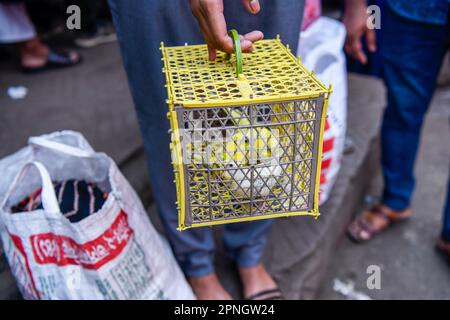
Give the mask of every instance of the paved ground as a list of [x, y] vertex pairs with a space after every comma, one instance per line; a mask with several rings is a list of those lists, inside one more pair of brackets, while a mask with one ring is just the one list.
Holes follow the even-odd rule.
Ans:
[[[374, 299], [450, 299], [450, 267], [433, 249], [434, 242], [440, 230], [442, 216], [441, 216], [447, 183], [450, 154], [449, 141], [450, 91], [449, 87], [438, 90], [427, 117], [416, 170], [418, 181], [413, 203], [413, 218], [409, 221], [394, 227], [368, 244], [356, 245], [345, 238], [341, 245], [321, 294], [320, 299], [346, 299], [346, 297], [333, 289], [336, 280], [344, 285], [344, 290], [354, 283], [354, 291], [365, 294]], [[366, 286], [367, 277], [366, 270], [369, 265], [377, 265], [381, 267], [381, 290], [368, 290]], [[371, 195], [376, 199], [379, 195], [382, 185], [382, 180], [380, 176], [373, 183]]]
[[[0, 158], [16, 150], [25, 144], [29, 136], [65, 129], [81, 131], [97, 150], [106, 152], [117, 161], [121, 162], [127, 157], [131, 150], [139, 148], [142, 144], [125, 74], [122, 65], [120, 54], [116, 44], [110, 44], [98, 47], [93, 50], [82, 50], [84, 62], [73, 68], [26, 76], [20, 73], [16, 58], [11, 54], [2, 59], [0, 51]], [[28, 90], [28, 94], [24, 99], [14, 100], [7, 95], [7, 89], [11, 86], [25, 86]]]

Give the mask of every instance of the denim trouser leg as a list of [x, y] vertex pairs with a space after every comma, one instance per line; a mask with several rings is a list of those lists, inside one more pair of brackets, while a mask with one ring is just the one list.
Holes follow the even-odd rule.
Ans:
[[385, 183], [385, 187], [382, 202], [393, 209], [402, 210], [409, 206], [414, 186], [414, 166], [423, 120], [434, 91], [437, 77], [446, 50], [448, 35], [448, 26], [433, 25], [416, 22], [403, 18], [394, 13], [386, 6], [382, 26], [384, 31], [383, 36], [383, 74], [388, 93], [388, 104], [384, 114], [382, 129], [382, 166]]
[[256, 265], [260, 262], [268, 239], [267, 234], [268, 230], [272, 224], [272, 220], [263, 220], [254, 222], [233, 223], [225, 226], [225, 229], [223, 235], [224, 246], [228, 253], [236, 262], [240, 267], [252, 267]]
[[[164, 41], [166, 46], [203, 43], [204, 41], [189, 8], [189, 1], [185, 0], [176, 1], [158, 0], [109, 0], [109, 2], [136, 111], [143, 138], [151, 184], [157, 208], [176, 257], [184, 272], [191, 276], [207, 275], [213, 271], [214, 245], [211, 228], [192, 229], [181, 232], [177, 231], [178, 220], [175, 205], [176, 197], [169, 148], [168, 121], [166, 117], [167, 112], [165, 82], [162, 72], [161, 53], [159, 49], [160, 42]], [[290, 44], [291, 48], [297, 48], [304, 0], [261, 1], [262, 12], [258, 15], [250, 15], [243, 10], [242, 1], [225, 1], [225, 12], [229, 28], [237, 28], [242, 34], [258, 28], [268, 37], [274, 37], [278, 32], [284, 42]], [[267, 220], [248, 223], [240, 223], [225, 227], [224, 238], [226, 246], [233, 254], [239, 265], [250, 266], [257, 264], [261, 259], [271, 222]]]

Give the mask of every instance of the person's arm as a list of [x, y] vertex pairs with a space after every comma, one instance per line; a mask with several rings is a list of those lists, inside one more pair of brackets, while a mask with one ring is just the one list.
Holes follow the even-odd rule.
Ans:
[[[208, 46], [209, 56], [209, 60], [215, 60], [216, 56], [216, 49], [228, 53], [232, 53], [234, 50], [232, 38], [227, 33], [227, 28], [225, 18], [223, 12], [223, 0], [190, 0], [191, 11], [198, 22], [203, 35]], [[263, 38], [263, 33], [256, 30], [242, 36], [240, 36], [241, 40], [241, 47], [243, 52], [253, 52], [253, 43]], [[250, 13], [257, 14], [260, 10], [260, 5], [258, 0], [242, 0], [244, 8]]]
[[363, 51], [361, 42], [363, 35], [365, 37], [369, 51], [374, 53], [376, 50], [376, 45], [375, 30], [367, 28], [367, 21], [368, 17], [367, 10], [367, 0], [346, 0], [345, 5], [345, 12], [343, 18], [343, 23], [346, 25], [347, 33], [345, 44], [345, 49], [349, 55], [363, 64], [367, 64], [367, 57]]

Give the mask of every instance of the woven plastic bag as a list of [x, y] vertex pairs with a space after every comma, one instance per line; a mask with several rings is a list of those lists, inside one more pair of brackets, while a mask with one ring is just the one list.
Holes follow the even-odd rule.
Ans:
[[[0, 187], [0, 228], [4, 252], [23, 297], [27, 299], [194, 299], [193, 294], [174, 258], [168, 245], [153, 227], [137, 195], [111, 159], [103, 153], [96, 153], [79, 132], [65, 131], [28, 139], [29, 145], [16, 153], [0, 161], [2, 180]], [[109, 194], [100, 210], [78, 222], [72, 223], [61, 214], [52, 181], [62, 181], [70, 179], [81, 180], [95, 183]], [[43, 209], [26, 212], [11, 213], [9, 208], [40, 187]]]
[[312, 23], [306, 30], [301, 32], [298, 51], [304, 65], [309, 69], [313, 69], [318, 79], [327, 85], [331, 83], [333, 86], [333, 93], [330, 97], [328, 105], [327, 118], [324, 135], [323, 154], [320, 189], [320, 204], [324, 203], [329, 197], [333, 186], [337, 178], [341, 164], [344, 148], [347, 120], [347, 79], [346, 62], [343, 47], [345, 39], [345, 28], [341, 22], [327, 17], [321, 17]]

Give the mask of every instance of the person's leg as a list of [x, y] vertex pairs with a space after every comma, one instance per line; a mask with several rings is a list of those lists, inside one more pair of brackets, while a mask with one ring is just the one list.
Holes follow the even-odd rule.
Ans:
[[450, 172], [449, 174], [446, 201], [444, 207], [442, 226], [440, 237], [437, 241], [436, 248], [443, 253], [450, 259]]
[[253, 222], [232, 223], [224, 226], [223, 240], [225, 248], [232, 259], [241, 267], [252, 267], [258, 265], [261, 261], [267, 241], [268, 234], [273, 221], [271, 219], [267, 220], [261, 220]]
[[28, 16], [25, 6], [22, 2], [17, 4], [0, 4], [0, 43], [20, 43], [21, 65], [32, 67], [39, 66], [45, 63], [49, 52], [48, 47], [43, 44], [38, 38], [33, 24]]
[[366, 211], [355, 219], [350, 225], [348, 231], [350, 237], [358, 242], [368, 240], [385, 229], [394, 222], [408, 217], [411, 211], [409, 207], [414, 187], [414, 165], [419, 144], [420, 134], [424, 117], [429, 105], [436, 85], [436, 81], [447, 46], [448, 30], [447, 25], [435, 25], [416, 22], [402, 17], [392, 11], [387, 5], [382, 16], [382, 46], [381, 61], [384, 81], [387, 89], [388, 104], [385, 110], [383, 120], [381, 132], [382, 154], [382, 168], [385, 185], [381, 203]]
[[447, 192], [447, 196], [445, 205], [444, 210], [444, 215], [442, 231], [441, 236], [443, 240], [449, 243], [450, 243], [450, 177], [449, 180]]
[[445, 205], [444, 210], [443, 223], [440, 236], [437, 241], [436, 245], [436, 249], [441, 253], [450, 261], [450, 176], [449, 179], [447, 191], [447, 196]]
[[409, 207], [414, 187], [414, 166], [423, 120], [435, 89], [436, 81], [446, 49], [448, 33], [447, 27], [413, 22], [396, 15], [387, 8], [383, 27], [386, 31], [383, 35], [383, 74], [388, 93], [388, 104], [384, 114], [382, 129], [382, 166], [385, 184], [382, 203], [395, 210], [402, 210]]
[[[155, 194], [155, 202], [176, 257], [186, 275], [189, 277], [197, 294], [204, 291], [205, 283], [217, 283], [212, 264], [214, 246], [211, 230], [207, 228], [193, 229], [181, 232], [176, 231], [177, 219], [175, 204], [176, 197], [169, 149], [168, 121], [166, 117], [167, 107], [165, 103], [166, 93], [164, 86], [165, 82], [161, 71], [162, 65], [161, 61], [160, 42], [164, 41], [166, 46], [204, 43], [196, 22], [191, 14], [188, 1], [177, 2], [173, 1], [139, 1], [109, 0], [110, 6], [124, 61], [144, 142], [152, 188]], [[245, 224], [244, 242], [253, 243], [255, 236], [265, 241], [255, 241], [255, 246], [260, 247], [256, 251], [261, 251], [266, 240], [263, 234], [268, 231], [268, 227], [260, 228], [271, 223], [269, 221], [259, 224]], [[245, 11], [240, 1], [227, 1], [225, 5], [227, 19], [231, 14], [238, 21], [236, 26], [229, 24], [242, 32], [249, 32], [240, 23], [246, 23], [246, 16], [239, 19]], [[294, 13], [286, 6], [287, 12], [298, 20], [295, 24], [284, 23], [283, 30], [287, 30], [286, 35], [292, 42], [291, 46], [296, 48], [301, 21], [301, 9]], [[251, 20], [256, 22], [256, 29], [260, 29], [262, 21], [273, 15], [269, 4], [259, 16], [259, 23], [251, 16]], [[267, 21], [268, 30], [283, 25], [282, 17], [276, 17], [277, 22], [272, 25]], [[300, 9], [304, 1], [289, 1], [293, 4], [297, 3]], [[217, 291], [217, 285], [210, 287], [205, 291]], [[297, 31], [290, 30], [298, 25]], [[268, 35], [277, 34], [269, 31]], [[197, 283], [200, 277], [202, 284]]]
[[41, 41], [36, 33], [34, 26], [26, 10], [25, 4], [20, 3], [14, 4], [0, 4], [0, 43], [19, 43], [21, 59], [21, 65], [24, 71], [31, 71], [42, 70], [51, 63], [55, 66], [64, 67], [74, 65], [81, 61], [81, 57], [77, 52], [73, 51], [62, 53], [57, 53], [51, 50], [46, 44]]
[[225, 226], [223, 235], [224, 245], [226, 250], [230, 256], [236, 263], [238, 267], [243, 286], [243, 293], [244, 297], [248, 297], [265, 290], [276, 288], [276, 284], [261, 263], [261, 261], [268, 239], [268, 234], [273, 220], [261, 220], [261, 221], [238, 223], [233, 223]]
[[74, 41], [77, 46], [84, 48], [88, 48], [107, 43], [112, 42], [117, 40], [117, 38], [113, 28], [107, 19], [104, 21], [99, 17], [102, 10], [102, 5], [106, 0], [97, 1], [87, 0], [77, 0], [72, 2], [80, 7], [82, 17], [81, 22], [81, 30], [76, 31], [77, 37]]
[[81, 32], [86, 33], [95, 33], [97, 30], [97, 24], [98, 12], [100, 7], [101, 1], [97, 0], [96, 1], [88, 0], [74, 0], [70, 2], [80, 7], [81, 15]]
[[27, 41], [31, 40], [37, 37], [36, 31], [32, 22], [29, 18], [24, 3], [6, 4], [0, 4], [0, 43], [15, 43]]
[[143, 139], [152, 189], [154, 194], [156, 205], [167, 234], [176, 256], [184, 272], [189, 276], [199, 276], [213, 273], [212, 258], [214, 248], [211, 230], [207, 228], [189, 230], [182, 232], [177, 231], [178, 222], [177, 211], [175, 205], [176, 197], [174, 180], [169, 149], [170, 138], [168, 133], [169, 125], [166, 115], [168, 108], [165, 102], [166, 97], [165, 82], [162, 71], [161, 53], [159, 49], [161, 41], [165, 41], [167, 45], [173, 45], [195, 40], [201, 41], [200, 34], [195, 36], [194, 20], [188, 19], [190, 13], [187, 1], [177, 2], [136, 0], [138, 1], [113, 0], [109, 2], [126, 70]]
[[168, 108], [165, 101], [166, 97], [165, 82], [162, 71], [160, 42], [164, 41], [166, 45], [179, 45], [186, 42], [193, 43], [201, 43], [202, 39], [195, 22], [191, 16], [187, 1], [155, 1], [137, 0], [133, 1], [121, 0], [109, 0], [110, 7], [118, 38], [143, 139], [148, 166], [150, 181], [157, 209], [176, 258], [184, 272], [190, 281], [198, 298], [228, 298], [227, 294], [221, 286], [214, 272], [213, 262], [214, 246], [211, 228], [192, 229], [181, 232], [177, 231], [178, 223], [177, 209], [175, 205], [176, 197], [173, 173], [169, 148], [170, 138], [168, 133], [169, 125], [166, 115]]
[[81, 55], [77, 52], [73, 50], [61, 51], [53, 49], [48, 46], [37, 37], [30, 40], [20, 43], [21, 64], [23, 73], [36, 73], [55, 68], [59, 68], [70, 67], [76, 65], [82, 61]]

